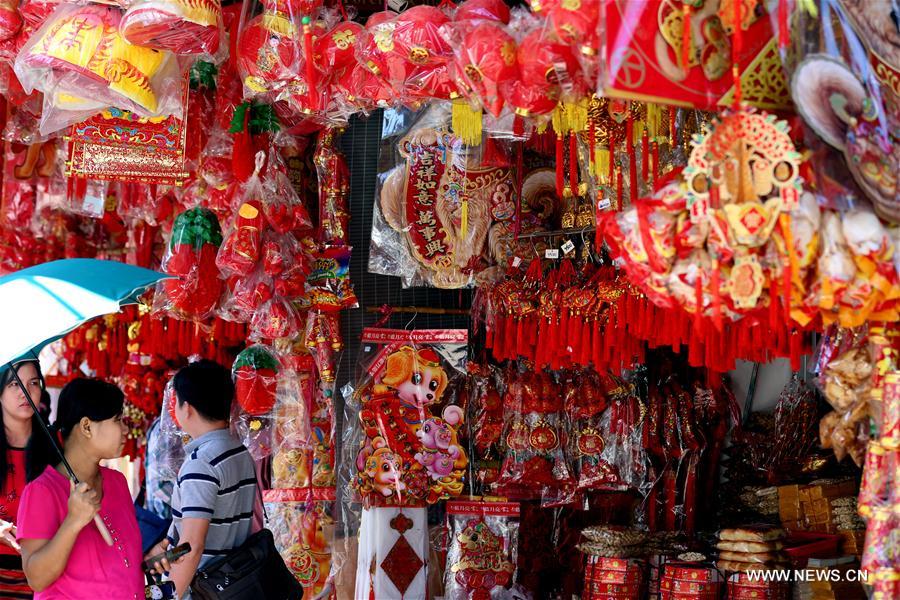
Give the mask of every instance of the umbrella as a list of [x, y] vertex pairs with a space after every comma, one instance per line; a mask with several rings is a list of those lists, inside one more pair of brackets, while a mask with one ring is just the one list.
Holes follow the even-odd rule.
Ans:
[[[168, 276], [154, 271], [117, 262], [92, 259], [67, 259], [37, 265], [0, 278], [0, 333], [0, 364], [10, 369], [36, 414], [38, 410], [12, 365], [23, 360], [36, 360], [37, 354], [44, 346], [64, 336], [84, 323], [96, 317], [118, 312], [122, 306], [136, 303], [139, 296], [150, 286]], [[71, 479], [78, 484], [78, 479], [43, 420], [37, 419], [50, 439]], [[107, 543], [112, 545], [112, 538], [98, 514], [94, 521]]]

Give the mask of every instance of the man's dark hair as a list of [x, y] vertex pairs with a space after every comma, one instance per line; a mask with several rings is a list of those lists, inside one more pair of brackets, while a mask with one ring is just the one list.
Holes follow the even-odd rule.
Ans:
[[178, 371], [174, 379], [174, 388], [179, 405], [187, 402], [206, 419], [210, 421], [228, 421], [234, 394], [234, 386], [230, 371], [222, 365], [212, 360], [203, 359], [189, 364]]

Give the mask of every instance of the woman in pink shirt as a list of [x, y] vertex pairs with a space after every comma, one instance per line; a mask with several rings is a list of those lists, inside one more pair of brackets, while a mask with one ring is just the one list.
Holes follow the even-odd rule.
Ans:
[[[144, 598], [144, 578], [141, 565], [141, 540], [133, 503], [124, 477], [116, 471], [99, 466], [100, 460], [120, 457], [128, 433], [121, 420], [124, 396], [116, 386], [99, 380], [78, 379], [69, 383], [60, 394], [56, 427], [64, 439], [65, 456], [81, 483], [76, 486], [68, 479], [63, 465], [47, 468], [42, 475], [27, 485], [19, 505], [17, 537], [22, 549], [23, 568], [29, 583], [35, 592], [34, 600], [81, 600], [89, 598], [124, 600]], [[114, 540], [112, 547], [106, 544], [92, 519], [97, 513], [101, 516]]]

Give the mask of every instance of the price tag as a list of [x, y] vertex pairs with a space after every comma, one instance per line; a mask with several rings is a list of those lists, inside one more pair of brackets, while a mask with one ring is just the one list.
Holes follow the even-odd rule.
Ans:
[[512, 263], [512, 267], [515, 268], [519, 266], [522, 262], [521, 258], [517, 256], [516, 255], [513, 259]]
[[545, 258], [550, 259], [555, 259], [559, 258], [559, 250], [555, 248], [551, 248], [553, 249], [546, 249], [545, 252]]
[[575, 249], [575, 245], [572, 240], [568, 240], [560, 247], [565, 255], [572, 253]]
[[597, 209], [602, 211], [608, 209], [611, 205], [611, 200], [608, 198], [602, 198], [597, 201]]

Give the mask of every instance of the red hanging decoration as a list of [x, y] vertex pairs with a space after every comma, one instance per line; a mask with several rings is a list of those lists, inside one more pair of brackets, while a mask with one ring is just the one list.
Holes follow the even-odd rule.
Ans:
[[577, 140], [577, 136], [574, 132], [569, 134], [569, 186], [572, 193], [575, 197], [579, 195], [579, 174], [578, 163]]
[[682, 68], [686, 74], [690, 68], [690, 54], [692, 42], [691, 21], [691, 17], [692, 7], [687, 0], [683, 0], [682, 9], [682, 28], [681, 51], [680, 59]]
[[645, 182], [649, 182], [649, 163], [650, 159], [649, 140], [649, 134], [647, 129], [645, 126], [642, 133], [641, 142], [642, 161], [641, 170], [641, 177]]
[[556, 150], [555, 154], [556, 162], [556, 191], [557, 195], [560, 199], [563, 198], [564, 184], [564, 154], [563, 139], [561, 134], [557, 134], [556, 139]]
[[742, 14], [743, 4], [742, 0], [733, 2], [734, 10], [734, 28], [732, 53], [733, 63], [732, 69], [733, 83], [735, 89], [734, 100], [734, 108], [736, 109], [740, 107], [742, 100], [740, 58], [743, 42]]
[[784, 49], [788, 47], [790, 42], [789, 19], [790, 8], [789, 7], [789, 0], [778, 0], [778, 26], [779, 48]]

